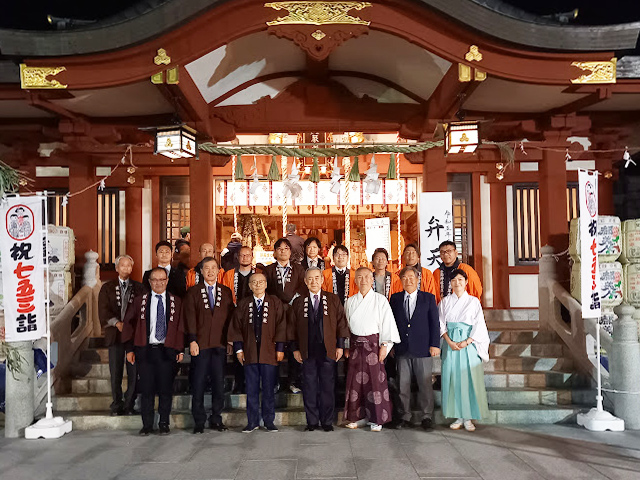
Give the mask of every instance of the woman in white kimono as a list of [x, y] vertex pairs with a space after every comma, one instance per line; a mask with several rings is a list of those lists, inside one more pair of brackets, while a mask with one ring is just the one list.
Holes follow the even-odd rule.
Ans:
[[439, 305], [440, 329], [441, 335], [445, 340], [442, 351], [442, 410], [445, 417], [457, 419], [450, 425], [450, 429], [459, 429], [463, 427], [468, 431], [475, 431], [475, 426], [471, 420], [488, 416], [488, 407], [484, 379], [483, 362], [489, 362], [488, 348], [490, 341], [480, 302], [476, 297], [471, 296], [466, 292], [467, 274], [459, 269], [453, 272], [451, 281], [452, 293], [442, 299]]

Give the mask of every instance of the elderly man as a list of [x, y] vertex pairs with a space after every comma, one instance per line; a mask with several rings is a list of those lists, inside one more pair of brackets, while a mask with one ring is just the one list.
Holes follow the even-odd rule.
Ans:
[[337, 295], [342, 305], [344, 305], [347, 299], [358, 292], [354, 279], [355, 271], [348, 268], [349, 258], [349, 252], [346, 246], [339, 245], [334, 248], [333, 255], [334, 266], [323, 271], [323, 290], [331, 292]]
[[105, 346], [108, 346], [109, 366], [113, 401], [110, 407], [111, 415], [135, 415], [134, 406], [137, 375], [135, 365], [126, 362], [127, 376], [127, 388], [123, 402], [122, 383], [126, 352], [121, 336], [124, 324], [123, 322], [127, 307], [134, 297], [143, 293], [142, 283], [131, 280], [130, 276], [134, 262], [130, 256], [122, 255], [117, 258], [115, 262], [118, 279], [107, 282], [101, 287], [98, 302], [98, 313], [101, 324], [104, 329]]
[[[186, 292], [186, 275], [182, 270], [172, 267], [171, 263], [172, 259], [172, 248], [170, 242], [166, 241], [160, 241], [155, 246], [157, 266], [164, 269], [166, 271], [168, 278], [166, 289], [172, 294], [182, 298]], [[150, 275], [152, 270], [147, 270], [143, 276], [143, 287], [149, 292], [153, 289], [149, 282]]]
[[247, 400], [247, 414], [248, 422], [242, 433], [250, 433], [259, 427], [260, 392], [262, 389], [262, 417], [266, 431], [277, 432], [278, 430], [274, 423], [275, 417], [275, 386], [277, 378], [277, 364], [284, 359], [284, 344], [287, 339], [287, 326], [283, 305], [277, 297], [265, 293], [267, 284], [265, 274], [255, 273], [250, 277], [249, 286], [253, 295], [240, 300], [234, 313], [228, 336], [238, 359], [245, 369]]
[[349, 365], [346, 386], [346, 396], [344, 418], [348, 421], [347, 428], [357, 428], [360, 420], [366, 417], [371, 427], [371, 431], [381, 431], [383, 425], [392, 419], [392, 410], [384, 365], [384, 360], [395, 343], [401, 342], [392, 312], [386, 297], [375, 292], [372, 287], [374, 282], [373, 273], [367, 267], [359, 267], [355, 273], [355, 282], [360, 292], [348, 299], [345, 305], [345, 309], [351, 333], [349, 354]]
[[288, 337], [292, 344], [295, 360], [302, 364], [303, 378], [303, 399], [307, 422], [306, 431], [313, 431], [321, 426], [324, 431], [333, 431], [332, 425], [334, 416], [336, 363], [342, 357], [345, 341], [349, 334], [349, 330], [343, 308], [339, 299], [336, 295], [321, 289], [322, 279], [322, 271], [316, 267], [310, 267], [305, 274], [305, 283], [309, 291], [309, 295], [297, 298], [289, 311]]
[[437, 303], [452, 292], [451, 281], [453, 272], [459, 269], [463, 270], [468, 276], [468, 281], [466, 289], [467, 293], [481, 300], [482, 294], [482, 285], [478, 275], [472, 267], [460, 261], [455, 243], [451, 241], [443, 241], [439, 247], [439, 251], [442, 262], [439, 267], [434, 272], [434, 279], [436, 286], [436, 290], [435, 294]]
[[152, 292], [143, 294], [134, 298], [127, 308], [122, 335], [127, 351], [127, 362], [138, 365], [139, 382], [141, 394], [141, 413], [143, 426], [139, 434], [145, 436], [152, 433], [154, 420], [154, 403], [156, 394], [158, 395], [159, 433], [165, 435], [170, 433], [169, 423], [173, 394], [173, 382], [175, 375], [175, 363], [183, 360], [184, 336], [181, 299], [167, 291], [168, 279], [166, 269], [157, 266], [148, 274]]
[[[415, 267], [418, 273], [418, 290], [425, 291], [436, 295], [436, 285], [432, 274], [430, 270], [420, 266], [420, 250], [417, 244], [411, 243], [404, 247], [402, 258], [403, 265]], [[402, 282], [399, 275], [396, 275], [392, 282], [391, 293], [403, 292]]]
[[227, 430], [221, 416], [224, 405], [224, 369], [226, 362], [226, 337], [234, 306], [230, 289], [217, 283], [219, 267], [216, 258], [206, 257], [202, 262], [203, 283], [190, 288], [183, 301], [183, 315], [185, 320], [193, 371], [191, 376], [192, 410], [195, 425], [193, 434], [203, 434], [206, 418], [204, 395], [207, 378], [210, 378], [212, 387], [212, 412], [209, 418], [209, 428], [223, 432]]
[[400, 336], [401, 342], [395, 345], [395, 356], [397, 369], [400, 405], [396, 405], [400, 419], [394, 423], [395, 428], [411, 427], [411, 412], [410, 405], [412, 376], [415, 376], [419, 390], [418, 399], [421, 415], [421, 427], [426, 430], [432, 429], [432, 419], [434, 407], [434, 400], [432, 384], [432, 357], [440, 355], [440, 327], [437, 307], [434, 294], [417, 290], [418, 280], [418, 273], [415, 267], [407, 266], [401, 270], [400, 277], [404, 291], [391, 295], [390, 304]]
[[214, 256], [214, 246], [210, 243], [203, 243], [199, 249], [200, 261], [195, 267], [190, 269], [187, 273], [186, 278], [186, 283], [187, 289], [192, 287], [202, 282], [202, 260], [205, 258]]

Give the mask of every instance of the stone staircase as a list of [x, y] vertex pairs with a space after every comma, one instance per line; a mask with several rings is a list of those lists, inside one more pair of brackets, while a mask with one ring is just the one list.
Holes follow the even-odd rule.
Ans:
[[[538, 323], [534, 321], [489, 321], [488, 325], [492, 342], [490, 349], [490, 362], [485, 365], [485, 376], [490, 414], [482, 423], [495, 424], [535, 424], [573, 421], [575, 414], [595, 404], [595, 393], [589, 380], [575, 373], [572, 359], [568, 358], [566, 349], [555, 333], [538, 331]], [[101, 347], [101, 339], [92, 339], [89, 349], [83, 352], [75, 369], [76, 375], [71, 382], [72, 394], [56, 396], [54, 406], [57, 413], [73, 421], [75, 429], [137, 429], [142, 425], [139, 416], [110, 417], [109, 410], [111, 399], [107, 349]], [[188, 359], [179, 368], [174, 387], [174, 397], [171, 423], [177, 428], [191, 428], [193, 423], [190, 411], [190, 397], [188, 393]], [[276, 425], [302, 425], [306, 423], [301, 395], [280, 392], [276, 398]], [[223, 420], [229, 427], [243, 427], [246, 423], [246, 395], [227, 394]], [[337, 396], [339, 422], [342, 416], [341, 407], [344, 403], [344, 394], [340, 391]], [[436, 423], [446, 423], [440, 411], [436, 409]], [[436, 406], [440, 405], [441, 391], [435, 390]], [[435, 364], [435, 372], [440, 373], [439, 359]], [[208, 408], [210, 399], [207, 394], [205, 401]], [[281, 367], [281, 375], [287, 370]]]

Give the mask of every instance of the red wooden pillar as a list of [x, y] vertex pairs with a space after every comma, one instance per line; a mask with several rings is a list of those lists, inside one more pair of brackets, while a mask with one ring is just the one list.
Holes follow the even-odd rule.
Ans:
[[544, 150], [543, 158], [539, 165], [540, 181], [539, 185], [540, 221], [540, 236], [541, 246], [548, 245], [552, 246], [556, 252], [563, 252], [568, 246], [567, 191], [567, 177], [565, 159], [565, 152]]
[[199, 247], [204, 243], [214, 243], [214, 224], [213, 197], [214, 189], [213, 172], [208, 155], [202, 154], [200, 159], [191, 158], [189, 162], [189, 183], [191, 231], [191, 264], [194, 265], [199, 261]]
[[[97, 212], [98, 198], [97, 187], [91, 187], [84, 192], [71, 196], [68, 201], [68, 225], [73, 229], [76, 239], [75, 249], [76, 257], [76, 267], [82, 267], [85, 262], [85, 253], [90, 250], [98, 251], [98, 216]], [[81, 191], [96, 182], [95, 169], [88, 154], [74, 155], [69, 164], [69, 191], [73, 194]], [[103, 260], [99, 257], [98, 262]]]
[[444, 192], [448, 191], [447, 173], [446, 169], [447, 165], [447, 161], [443, 150], [439, 148], [423, 151], [424, 164], [423, 162], [423, 192]]
[[126, 233], [126, 254], [132, 257], [134, 261], [133, 270], [131, 275], [134, 280], [138, 281], [142, 281], [142, 261], [142, 187], [130, 186], [125, 189], [125, 197], [126, 217], [125, 221]]
[[[598, 203], [599, 215], [615, 215], [615, 210], [613, 198], [613, 186], [614, 182], [613, 171], [613, 162], [611, 158], [598, 158], [596, 161], [596, 168], [602, 175], [598, 175]], [[607, 179], [608, 174], [612, 175]]]
[[506, 206], [506, 184], [499, 182], [495, 182], [490, 184], [491, 214], [491, 247], [493, 294], [493, 308], [498, 309], [506, 309], [510, 307], [509, 288], [508, 247], [507, 221]]

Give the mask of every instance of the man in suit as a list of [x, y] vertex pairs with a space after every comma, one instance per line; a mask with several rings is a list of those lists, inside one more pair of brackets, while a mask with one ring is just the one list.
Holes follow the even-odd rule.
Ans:
[[[436, 286], [433, 275], [430, 270], [420, 266], [420, 250], [417, 244], [411, 243], [404, 247], [402, 258], [402, 264], [406, 266], [413, 266], [418, 273], [418, 290], [428, 292], [436, 296]], [[393, 293], [403, 292], [402, 282], [398, 272], [392, 280], [391, 291]]]
[[295, 299], [289, 311], [288, 337], [291, 342], [295, 360], [302, 364], [303, 378], [303, 399], [307, 422], [306, 431], [313, 431], [321, 426], [324, 431], [333, 431], [335, 396], [336, 363], [342, 357], [346, 339], [350, 333], [343, 307], [337, 295], [321, 290], [322, 272], [318, 267], [310, 267], [305, 274], [305, 281], [310, 294]]
[[[155, 250], [156, 254], [157, 266], [165, 269], [168, 276], [168, 282], [166, 286], [167, 291], [173, 295], [182, 298], [186, 292], [186, 273], [178, 269], [171, 266], [172, 256], [172, 248], [170, 242], [166, 241], [161, 241], [156, 244]], [[149, 283], [150, 274], [152, 270], [147, 270], [143, 276], [143, 286], [148, 293], [153, 289]]]
[[234, 307], [230, 289], [217, 282], [219, 268], [217, 260], [212, 257], [206, 257], [202, 262], [203, 284], [197, 285], [189, 289], [183, 300], [183, 311], [193, 370], [191, 379], [192, 411], [195, 425], [194, 434], [203, 433], [206, 417], [204, 402], [204, 394], [207, 378], [210, 377], [212, 388], [212, 411], [209, 421], [210, 428], [220, 431], [226, 431], [227, 427], [223, 424], [221, 415], [224, 405], [224, 368], [226, 361], [226, 337], [229, 323]]
[[348, 268], [349, 258], [349, 251], [345, 245], [339, 245], [334, 248], [333, 255], [334, 266], [323, 271], [323, 281], [322, 290], [331, 292], [337, 295], [342, 305], [344, 305], [347, 299], [356, 294], [358, 290], [355, 284], [355, 274], [354, 270]]
[[[267, 282], [267, 293], [278, 297], [285, 306], [285, 312], [294, 299], [301, 295], [306, 295], [307, 290], [304, 281], [304, 269], [300, 264], [291, 262], [292, 249], [291, 244], [287, 238], [279, 238], [274, 245], [274, 255], [276, 262], [265, 267], [264, 272]], [[301, 392], [301, 377], [299, 364], [295, 360], [290, 349], [287, 356], [288, 378], [289, 388], [291, 392], [297, 394]]]
[[248, 423], [242, 432], [249, 433], [259, 428], [259, 399], [262, 386], [262, 417], [266, 431], [277, 432], [278, 430], [274, 423], [275, 417], [275, 394], [274, 389], [277, 378], [277, 364], [284, 359], [284, 344], [287, 338], [287, 324], [283, 305], [277, 296], [266, 294], [267, 280], [263, 273], [255, 273], [250, 277], [249, 284], [252, 295], [239, 301], [230, 326], [228, 337], [232, 343], [238, 359], [245, 369], [247, 400], [247, 413]]
[[[135, 365], [125, 362], [125, 346], [121, 338], [127, 306], [132, 302], [134, 297], [140, 295], [143, 289], [141, 284], [130, 279], [134, 260], [128, 255], [120, 255], [115, 262], [118, 279], [107, 282], [101, 287], [98, 302], [98, 315], [104, 331], [105, 344], [108, 348], [112, 395], [113, 400], [110, 407], [111, 415], [132, 415], [137, 413], [134, 409], [137, 374]], [[123, 398], [122, 388], [123, 372], [126, 364], [127, 373], [127, 389]]]
[[159, 433], [164, 436], [170, 433], [169, 423], [172, 401], [176, 362], [182, 361], [184, 354], [184, 332], [181, 299], [167, 291], [168, 279], [166, 269], [157, 266], [148, 274], [152, 291], [136, 297], [127, 309], [122, 335], [127, 351], [127, 362], [138, 365], [139, 382], [141, 394], [141, 413], [143, 426], [139, 434], [145, 436], [153, 432], [154, 412], [154, 402], [156, 394], [158, 395]]
[[422, 418], [421, 423], [422, 429], [431, 430], [434, 405], [434, 399], [432, 383], [432, 357], [440, 355], [440, 329], [438, 312], [434, 294], [418, 290], [418, 270], [412, 266], [406, 266], [399, 274], [404, 291], [392, 294], [390, 304], [402, 342], [394, 346], [396, 359], [400, 402], [397, 406], [400, 419], [394, 423], [395, 428], [411, 427], [411, 411], [410, 404], [412, 375], [415, 376], [419, 388], [418, 402]]

